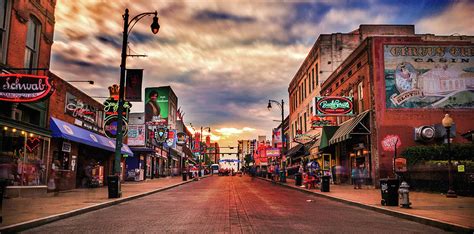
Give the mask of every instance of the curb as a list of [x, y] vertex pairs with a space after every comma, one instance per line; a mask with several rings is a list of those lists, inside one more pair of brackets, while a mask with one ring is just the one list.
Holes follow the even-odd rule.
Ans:
[[[115, 199], [115, 200], [105, 202], [74, 210], [66, 212], [45, 217], [23, 222], [22, 223], [14, 224], [0, 228], [0, 233], [15, 233], [40, 226], [60, 220], [82, 214], [101, 209], [129, 201], [163, 191], [167, 190], [189, 183], [194, 182], [194, 180], [187, 180], [179, 183], [149, 191], [127, 197]], [[204, 179], [209, 176], [204, 176], [199, 179]]]
[[259, 179], [279, 185], [285, 187], [302, 192], [316, 196], [326, 198], [338, 202], [344, 203], [353, 206], [370, 210], [400, 218], [420, 223], [431, 226], [458, 233], [474, 233], [474, 229], [464, 226], [452, 223], [445, 222], [429, 218], [411, 214], [404, 213], [399, 211], [396, 211], [381, 207], [379, 207], [358, 202], [335, 197], [328, 194], [318, 193], [311, 190], [304, 189], [292, 186], [285, 183], [275, 182], [265, 178], [257, 177]]

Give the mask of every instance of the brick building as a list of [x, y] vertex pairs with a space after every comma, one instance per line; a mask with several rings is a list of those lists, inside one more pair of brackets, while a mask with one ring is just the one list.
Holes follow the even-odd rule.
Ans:
[[[335, 166], [341, 169], [335, 172], [337, 182], [349, 182], [351, 169], [363, 165], [369, 169], [370, 177], [377, 186], [379, 179], [393, 176], [395, 146], [400, 153], [405, 147], [424, 144], [441, 144], [447, 133], [441, 125], [441, 121], [445, 114], [449, 113], [455, 121], [454, 142], [467, 142], [461, 135], [473, 131], [474, 97], [473, 93], [474, 85], [474, 36], [437, 36], [429, 34], [427, 35], [397, 36], [370, 36], [363, 41], [321, 86], [321, 94], [328, 96], [344, 96], [353, 97], [353, 115], [326, 118], [337, 127], [324, 127], [320, 142], [320, 153], [329, 155]], [[415, 129], [420, 126], [433, 126], [434, 132], [429, 140], [424, 142], [415, 136]]]
[[[46, 194], [47, 171], [50, 166], [46, 162], [50, 149], [50, 133], [47, 127], [48, 98], [37, 100], [24, 100], [20, 103], [13, 100], [0, 101], [1, 110], [0, 115], [0, 124], [2, 133], [0, 137], [0, 177], [8, 180], [7, 192], [9, 196], [27, 196], [31, 194]], [[56, 1], [46, 0], [37, 1], [23, 0], [6, 0], [1, 2], [2, 13], [0, 17], [0, 65], [2, 77], [0, 86], [3, 89], [8, 74], [30, 74], [43, 76], [48, 75], [53, 39], [55, 21], [54, 14]], [[19, 82], [28, 82], [27, 79], [21, 78]], [[14, 92], [2, 89], [2, 93]]]

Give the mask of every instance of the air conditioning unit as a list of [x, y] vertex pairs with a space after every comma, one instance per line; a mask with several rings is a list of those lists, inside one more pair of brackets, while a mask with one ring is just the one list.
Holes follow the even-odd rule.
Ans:
[[423, 125], [425, 126], [420, 126], [415, 128], [415, 141], [427, 142], [431, 141], [436, 138], [435, 137], [436, 133], [435, 128], [434, 126]]

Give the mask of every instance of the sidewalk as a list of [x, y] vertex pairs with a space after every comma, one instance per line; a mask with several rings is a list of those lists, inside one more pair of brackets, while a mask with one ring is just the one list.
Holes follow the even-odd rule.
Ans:
[[[305, 188], [295, 186], [295, 181], [292, 179], [287, 179], [287, 183], [277, 183], [284, 186], [303, 191], [353, 205], [374, 210], [399, 217], [447, 229], [451, 229], [455, 231], [470, 232], [474, 231], [474, 197], [466, 197], [448, 198], [443, 194], [420, 192], [410, 192], [411, 209], [402, 208], [394, 206], [381, 206], [381, 193], [379, 189], [371, 188], [364, 186], [363, 189], [355, 189], [350, 185], [330, 185], [330, 192], [321, 192], [318, 186], [314, 189], [309, 190]], [[264, 180], [270, 181], [268, 178]]]
[[129, 200], [137, 196], [141, 196], [186, 183], [191, 182], [190, 180], [183, 182], [181, 176], [176, 176], [143, 181], [139, 182], [128, 182], [122, 183], [122, 197], [115, 199], [108, 199], [108, 189], [106, 186], [98, 188], [92, 188], [76, 189], [67, 191], [59, 192], [59, 194], [48, 193], [48, 197], [34, 198], [15, 198], [3, 200], [3, 223], [0, 224], [0, 230], [5, 227], [26, 222], [79, 210], [89, 210], [98, 209], [113, 204]]

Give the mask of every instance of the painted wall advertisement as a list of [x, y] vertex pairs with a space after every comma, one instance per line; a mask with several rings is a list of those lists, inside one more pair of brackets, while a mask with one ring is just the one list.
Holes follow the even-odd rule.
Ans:
[[154, 87], [145, 89], [145, 122], [160, 123], [163, 125], [167, 125], [171, 128], [175, 128], [176, 124], [177, 98], [170, 86], [165, 86], [161, 87]]
[[474, 47], [470, 46], [430, 45], [384, 45], [384, 71], [386, 91], [386, 108], [474, 108]]
[[145, 146], [145, 125], [129, 125], [128, 128], [128, 145], [131, 146]]

